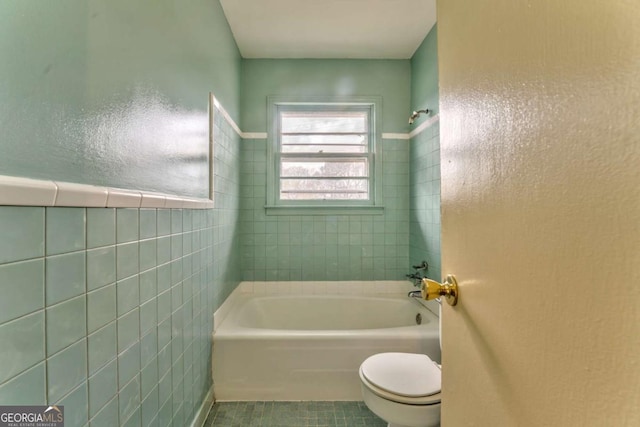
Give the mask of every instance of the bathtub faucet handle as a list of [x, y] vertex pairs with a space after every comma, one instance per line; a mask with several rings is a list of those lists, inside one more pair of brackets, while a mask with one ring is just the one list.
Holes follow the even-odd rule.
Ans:
[[421, 286], [422, 280], [423, 280], [423, 276], [419, 274], [416, 272], [417, 273], [407, 274], [405, 276], [410, 279], [413, 279], [414, 283], [414, 286], [417, 287]]
[[427, 271], [429, 267], [427, 261], [425, 260], [423, 260], [421, 264], [412, 266], [413, 269], [418, 270]]

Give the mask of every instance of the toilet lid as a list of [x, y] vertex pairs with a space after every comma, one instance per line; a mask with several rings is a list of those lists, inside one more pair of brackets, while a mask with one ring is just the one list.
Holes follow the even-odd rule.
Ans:
[[409, 397], [422, 397], [432, 395], [441, 392], [441, 370], [429, 357], [423, 354], [401, 353], [382, 353], [371, 356], [362, 363], [361, 372], [367, 380], [376, 386], [386, 391], [397, 395]]

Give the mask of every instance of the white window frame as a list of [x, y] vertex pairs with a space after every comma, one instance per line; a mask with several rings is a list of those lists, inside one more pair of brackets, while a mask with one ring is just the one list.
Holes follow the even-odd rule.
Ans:
[[[381, 135], [380, 127], [381, 119], [382, 102], [380, 97], [333, 97], [329, 98], [309, 97], [293, 99], [289, 97], [269, 97], [268, 102], [269, 106], [267, 168], [267, 214], [332, 214], [347, 214], [351, 213], [374, 214], [382, 214], [382, 159], [380, 147]], [[280, 147], [280, 113], [288, 111], [355, 111], [367, 111], [369, 120], [368, 139], [368, 153], [363, 153], [362, 157], [367, 159], [369, 171], [368, 175], [369, 191], [369, 199], [365, 200], [286, 200], [280, 199], [280, 161], [282, 157]], [[322, 157], [331, 158], [340, 158], [344, 156], [337, 154], [323, 154]]]

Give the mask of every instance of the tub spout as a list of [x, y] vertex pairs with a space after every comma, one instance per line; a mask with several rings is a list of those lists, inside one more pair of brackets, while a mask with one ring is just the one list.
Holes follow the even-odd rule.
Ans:
[[414, 291], [409, 291], [407, 295], [408, 297], [417, 298], [422, 298], [422, 290], [412, 290]]

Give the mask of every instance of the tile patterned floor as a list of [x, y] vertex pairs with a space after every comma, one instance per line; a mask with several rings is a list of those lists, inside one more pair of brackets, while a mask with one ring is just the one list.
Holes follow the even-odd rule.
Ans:
[[225, 402], [214, 404], [203, 427], [255, 427], [259, 426], [280, 427], [386, 427], [387, 423], [383, 421], [370, 411], [363, 402]]

